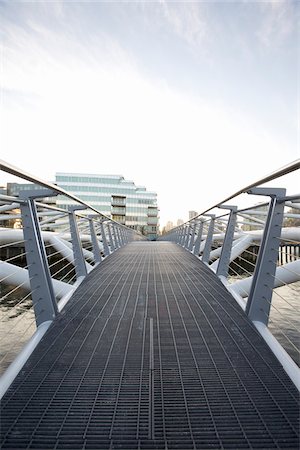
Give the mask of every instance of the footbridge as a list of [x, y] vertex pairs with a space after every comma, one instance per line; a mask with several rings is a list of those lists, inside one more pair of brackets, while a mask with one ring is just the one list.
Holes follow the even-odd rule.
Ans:
[[[299, 329], [297, 325], [300, 287], [300, 193], [288, 193], [282, 184], [299, 174], [300, 161], [296, 161], [233, 195], [152, 242], [133, 230], [113, 221], [82, 201], [59, 188], [1, 161], [1, 169], [31, 183], [31, 188], [23, 190], [17, 197], [1, 195], [0, 263], [2, 344], [1, 411], [1, 448], [6, 449], [240, 449], [299, 449]], [[59, 209], [53, 201], [58, 195], [68, 197], [70, 205], [68, 210]]]

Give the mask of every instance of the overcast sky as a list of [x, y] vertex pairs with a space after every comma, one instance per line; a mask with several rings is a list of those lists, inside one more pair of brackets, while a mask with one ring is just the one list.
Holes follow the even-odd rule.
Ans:
[[55, 172], [71, 172], [119, 174], [157, 192], [162, 226], [168, 220], [187, 219], [189, 209], [201, 211], [247, 184], [300, 157], [299, 138], [299, 1], [240, 1], [174, 2], [168, 1], [126, 2], [28, 1], [0, 0], [1, 66], [1, 158], [45, 180], [54, 181]]

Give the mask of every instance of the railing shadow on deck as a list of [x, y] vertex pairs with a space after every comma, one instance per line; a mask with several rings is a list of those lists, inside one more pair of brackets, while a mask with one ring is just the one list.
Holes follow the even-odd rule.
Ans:
[[171, 230], [158, 239], [165, 241], [173, 241], [192, 253], [209, 267], [220, 279], [255, 325], [279, 360], [294, 383], [300, 388], [299, 313], [300, 289], [300, 192], [290, 192], [286, 187], [299, 185], [300, 159], [290, 164], [242, 189], [204, 211], [187, 222]]
[[[112, 253], [132, 241], [146, 239], [141, 234], [109, 218], [90, 205], [53, 184], [46, 182], [0, 160], [0, 171], [14, 175], [14, 183], [18, 183], [20, 191], [14, 195], [0, 194], [0, 338], [1, 342], [0, 357], [0, 397], [3, 395], [58, 313], [64, 306], [88, 273]], [[61, 208], [60, 204], [68, 205], [68, 209]]]

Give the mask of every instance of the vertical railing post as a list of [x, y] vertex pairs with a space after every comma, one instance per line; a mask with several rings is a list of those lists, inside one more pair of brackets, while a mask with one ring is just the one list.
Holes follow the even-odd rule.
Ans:
[[69, 209], [69, 220], [72, 245], [74, 257], [75, 269], [77, 279], [80, 277], [85, 277], [87, 274], [86, 262], [83, 253], [81, 241], [79, 233], [77, 221], [75, 211], [80, 210], [86, 209], [86, 206], [71, 206]]
[[103, 246], [104, 255], [107, 256], [110, 254], [110, 250], [109, 249], [105, 232], [104, 225], [103, 221], [101, 221], [100, 226], [101, 231], [101, 235]]
[[180, 228], [176, 228], [174, 232], [173, 233], [173, 238], [172, 240], [177, 244], [179, 243], [180, 235]]
[[211, 245], [212, 247], [214, 229], [215, 219], [215, 215], [205, 214], [205, 216], [210, 216], [211, 218], [208, 230], [204, 247], [201, 259], [204, 263], [208, 264], [210, 259]]
[[251, 287], [246, 308], [246, 313], [252, 321], [259, 321], [266, 325], [268, 324], [270, 310], [273, 290], [274, 286], [276, 269], [279, 249], [284, 210], [284, 198], [287, 190], [280, 188], [255, 188], [248, 191], [249, 194], [270, 196], [271, 197], [264, 231], [259, 252], [257, 259]]
[[114, 222], [112, 225], [113, 232], [113, 236], [115, 244], [115, 248], [118, 249], [120, 248], [120, 243], [118, 233], [118, 227]]
[[126, 244], [129, 243], [130, 236], [129, 231], [128, 229], [124, 229], [125, 238], [125, 242]]
[[188, 230], [188, 225], [186, 225], [188, 224], [184, 225], [183, 232], [182, 244], [180, 244], [184, 247], [186, 241]]
[[199, 256], [201, 240], [202, 239], [203, 227], [203, 221], [200, 217], [199, 222], [199, 227], [197, 233], [197, 238], [196, 238], [193, 252], [197, 257]]
[[179, 228], [178, 233], [177, 244], [180, 245], [181, 245], [181, 243], [183, 238], [184, 228], [183, 230], [183, 226], [182, 224]]
[[88, 217], [89, 223], [90, 232], [92, 243], [94, 257], [95, 263], [100, 263], [102, 260], [102, 258], [99, 246], [97, 237], [93, 220], [93, 216], [89, 216], [91, 217]]
[[184, 229], [182, 224], [179, 229], [178, 240], [178, 245], [181, 245], [184, 233]]
[[124, 232], [123, 227], [120, 227], [119, 230], [119, 235], [120, 239], [121, 247], [123, 247], [125, 243], [124, 236]]
[[107, 225], [108, 235], [109, 235], [110, 251], [111, 253], [115, 251], [116, 248], [114, 243], [112, 235], [111, 226], [112, 224], [108, 222]]
[[126, 237], [126, 230], [123, 226], [121, 229], [122, 243], [123, 246], [126, 245], [127, 242]]
[[193, 250], [194, 243], [196, 231], [196, 222], [197, 224], [196, 220], [198, 219], [194, 219], [192, 223], [191, 234], [190, 240], [188, 246], [188, 250], [191, 251]]
[[230, 211], [224, 239], [220, 257], [216, 271], [216, 273], [219, 277], [223, 276], [227, 279], [230, 260], [230, 257], [236, 222], [237, 210], [237, 206], [221, 205], [218, 207], [224, 209], [229, 209]]
[[187, 248], [189, 240], [190, 234], [190, 224], [189, 222], [186, 226], [185, 231], [185, 235], [183, 243], [183, 247], [186, 248]]
[[184, 225], [181, 225], [180, 228], [178, 243], [180, 245], [182, 245], [183, 240], [185, 233]]
[[172, 240], [177, 244], [179, 243], [180, 235], [180, 229], [178, 228], [177, 227], [175, 231], [174, 231], [172, 236], [173, 236]]
[[57, 314], [58, 310], [51, 276], [48, 264], [46, 252], [41, 232], [35, 203], [34, 199], [58, 195], [55, 191], [43, 189], [41, 190], [32, 190], [20, 192], [20, 199], [25, 201], [20, 203], [21, 211], [27, 263], [31, 289], [31, 293], [37, 326], [47, 321], [52, 321]]
[[180, 245], [183, 246], [184, 244], [185, 239], [186, 235], [186, 226], [184, 225], [182, 225], [182, 231], [180, 241]]
[[122, 248], [125, 244], [125, 239], [123, 226], [120, 226], [119, 232], [120, 238], [121, 246]]
[[184, 242], [183, 247], [186, 248], [189, 241], [190, 233], [190, 224], [189, 222], [186, 226], [186, 229]]
[[121, 227], [120, 226], [116, 226], [118, 238], [119, 244], [119, 248], [120, 248], [124, 245], [123, 243], [121, 231]]
[[129, 243], [130, 238], [130, 234], [128, 228], [124, 229], [124, 234], [125, 244]]

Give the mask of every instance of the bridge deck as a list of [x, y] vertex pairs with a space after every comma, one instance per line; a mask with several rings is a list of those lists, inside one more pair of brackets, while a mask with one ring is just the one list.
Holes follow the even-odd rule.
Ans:
[[299, 408], [297, 392], [280, 365], [229, 293], [210, 270], [192, 255], [172, 243], [152, 242], [131, 244], [113, 254], [89, 275], [51, 327], [5, 396], [2, 403], [2, 448], [78, 449], [209, 449], [278, 448], [299, 449], [298, 428]]

